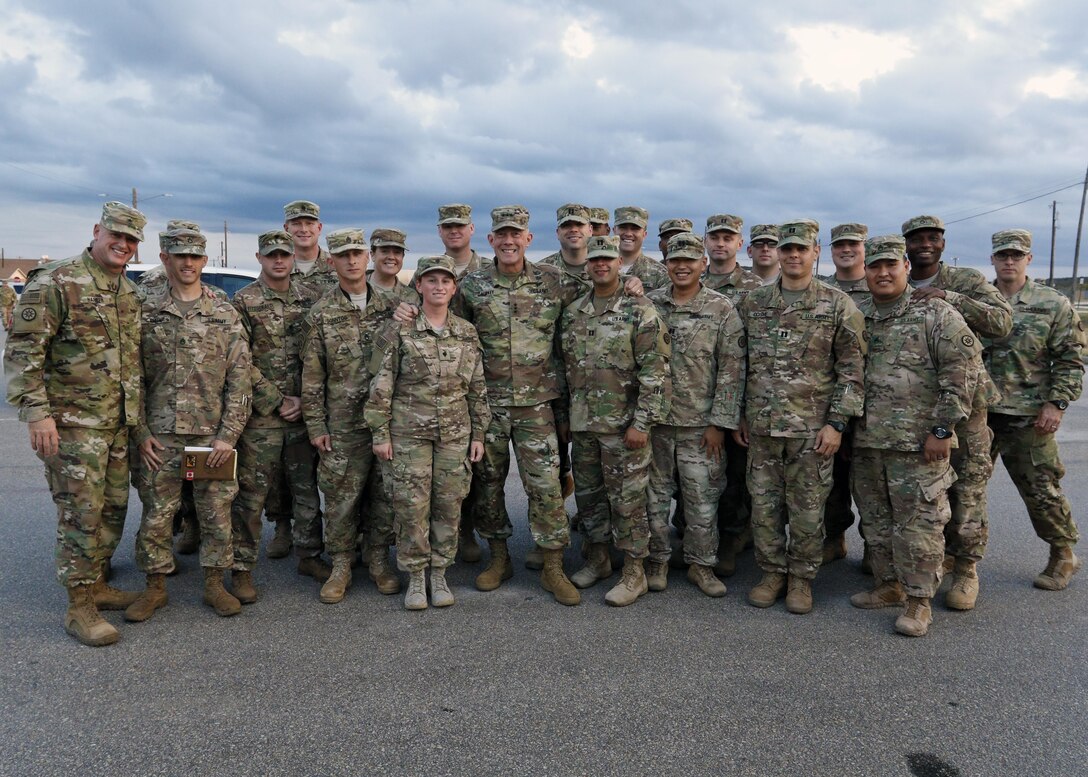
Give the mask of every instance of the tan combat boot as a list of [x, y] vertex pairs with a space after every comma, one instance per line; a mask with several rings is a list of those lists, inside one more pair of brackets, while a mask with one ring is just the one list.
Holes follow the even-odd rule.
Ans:
[[331, 566], [322, 559], [320, 555], [300, 558], [298, 564], [297, 571], [299, 575], [309, 576], [322, 583], [328, 580], [332, 571]]
[[459, 533], [458, 554], [460, 560], [466, 563], [478, 563], [482, 558], [482, 549], [476, 540], [474, 532], [470, 526], [467, 531], [463, 525]]
[[271, 559], [278, 559], [287, 557], [291, 550], [293, 545], [291, 526], [290, 519], [284, 518], [276, 521], [274, 536], [267, 546], [266, 553], [267, 557]]
[[204, 567], [204, 583], [203, 602], [215, 610], [216, 614], [222, 617], [227, 617], [239, 614], [241, 610], [241, 603], [223, 587], [223, 569]]
[[195, 553], [199, 550], [201, 537], [199, 527], [199, 523], [196, 516], [187, 514], [182, 517], [182, 531], [176, 547], [177, 553], [184, 555], [190, 555]]
[[117, 642], [120, 636], [116, 628], [102, 618], [94, 604], [90, 585], [76, 585], [67, 588], [69, 604], [65, 617], [65, 631], [86, 646], [104, 646]]
[[649, 591], [657, 592], [666, 591], [668, 582], [669, 563], [655, 560], [648, 560], [645, 566], [645, 574], [647, 581]]
[[756, 607], [765, 608], [771, 607], [785, 592], [787, 583], [787, 575], [779, 573], [764, 572], [759, 583], [751, 589], [748, 595], [748, 602]]
[[126, 621], [135, 622], [142, 622], [151, 618], [157, 609], [164, 607], [168, 602], [165, 580], [166, 574], [147, 574], [146, 579], [146, 588], [132, 604], [125, 610], [124, 617]]
[[352, 579], [351, 563], [355, 552], [346, 552], [332, 554], [333, 564], [331, 574], [320, 589], [319, 598], [321, 602], [330, 604], [339, 603], [344, 599], [347, 588], [351, 587]]
[[232, 570], [231, 577], [231, 586], [232, 592], [242, 605], [255, 603], [258, 599], [258, 592], [253, 581], [252, 573], [247, 570]]
[[543, 569], [544, 563], [544, 550], [540, 547], [534, 544], [533, 548], [527, 553], [525, 560], [525, 568], [529, 570], [539, 570]]
[[688, 580], [694, 584], [707, 596], [717, 598], [725, 596], [727, 592], [726, 586], [714, 575], [713, 569], [709, 566], [697, 564], [690, 564], [687, 573]]
[[1074, 553], [1072, 547], [1066, 546], [1062, 547], [1051, 546], [1049, 562], [1044, 572], [1037, 576], [1034, 581], [1034, 586], [1044, 590], [1056, 591], [1065, 589], [1081, 566], [1081, 562]]
[[612, 606], [622, 607], [634, 603], [637, 599], [648, 591], [648, 585], [644, 572], [642, 559], [626, 556], [624, 563], [622, 576], [618, 584], [611, 589], [605, 596], [606, 603]]
[[90, 587], [95, 605], [98, 610], [124, 610], [139, 598], [140, 592], [123, 591], [109, 585], [104, 575]]
[[581, 600], [580, 594], [577, 589], [566, 576], [562, 566], [563, 548], [550, 550], [542, 549], [543, 557], [543, 571], [541, 577], [541, 584], [544, 589], [552, 594], [557, 602], [569, 606], [578, 605]]
[[932, 613], [929, 598], [908, 596], [906, 611], [895, 621], [895, 629], [898, 633], [908, 636], [918, 637], [926, 635], [928, 628], [932, 621]]
[[608, 543], [592, 543], [588, 546], [585, 565], [571, 576], [571, 581], [576, 587], [583, 589], [593, 586], [600, 580], [609, 578], [613, 573]]
[[513, 575], [513, 568], [506, 541], [502, 539], [489, 539], [488, 542], [491, 554], [489, 564], [475, 579], [475, 587], [481, 591], [489, 591], [497, 589], [503, 581], [510, 579]]
[[897, 580], [883, 582], [872, 590], [851, 595], [850, 601], [853, 606], [863, 609], [874, 609], [897, 606], [902, 606], [906, 601], [906, 596], [901, 585]]
[[785, 600], [786, 609], [790, 612], [796, 614], [806, 614], [812, 611], [813, 603], [811, 585], [811, 580], [801, 578], [790, 574], [787, 579], [787, 592]]
[[427, 609], [428, 605], [426, 593], [426, 589], [425, 570], [421, 570], [410, 572], [406, 594], [404, 600], [404, 608], [410, 610], [422, 610]]
[[963, 559], [956, 559], [953, 571], [952, 585], [945, 598], [945, 605], [951, 609], [964, 611], [974, 609], [979, 591], [979, 582], [975, 562]]
[[449, 587], [445, 577], [446, 569], [441, 567], [432, 567], [430, 574], [431, 604], [436, 607], [447, 607], [455, 604], [455, 599]]
[[384, 546], [376, 546], [369, 549], [368, 562], [368, 570], [370, 579], [374, 582], [379, 592], [385, 595], [397, 594], [401, 589], [401, 580], [390, 563], [388, 549]]
[[846, 557], [847, 555], [847, 545], [844, 533], [825, 538], [822, 551], [822, 564], [827, 564]]

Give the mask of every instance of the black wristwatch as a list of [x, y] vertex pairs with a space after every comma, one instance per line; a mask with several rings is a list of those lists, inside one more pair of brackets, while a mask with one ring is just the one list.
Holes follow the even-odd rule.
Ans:
[[1053, 400], [1047, 400], [1058, 409], [1063, 412], [1067, 410], [1069, 403], [1067, 400], [1061, 399]]
[[942, 440], [950, 438], [952, 436], [952, 432], [945, 427], [939, 425], [932, 427], [931, 432], [935, 438]]
[[827, 425], [831, 426], [835, 431], [841, 434], [845, 431], [846, 427], [846, 423], [838, 420], [828, 420]]

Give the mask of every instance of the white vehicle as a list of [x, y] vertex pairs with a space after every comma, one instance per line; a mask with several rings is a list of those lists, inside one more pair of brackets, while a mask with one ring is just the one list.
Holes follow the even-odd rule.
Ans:
[[[241, 268], [206, 266], [201, 273], [201, 281], [224, 290], [229, 298], [233, 297], [238, 291], [256, 280], [259, 276], [259, 271]], [[136, 263], [127, 265], [125, 272], [128, 278], [134, 282], [146, 272], [163, 265], [160, 264], [152, 264]]]

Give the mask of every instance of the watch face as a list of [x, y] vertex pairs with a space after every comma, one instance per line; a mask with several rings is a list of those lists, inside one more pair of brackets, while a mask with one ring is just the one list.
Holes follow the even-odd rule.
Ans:
[[1069, 403], [1065, 400], [1057, 400], [1052, 403], [1060, 410], [1065, 411], [1068, 407]]

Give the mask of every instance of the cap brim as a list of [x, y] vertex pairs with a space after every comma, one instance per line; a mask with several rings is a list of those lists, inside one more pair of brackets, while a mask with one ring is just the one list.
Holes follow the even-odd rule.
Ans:
[[456, 279], [456, 274], [452, 272], [447, 268], [435, 266], [422, 271], [417, 271], [416, 277], [420, 278], [428, 274], [435, 272], [443, 272], [455, 279]]
[[859, 234], [853, 233], [851, 234], [842, 234], [830, 241], [832, 245], [838, 242], [849, 240], [863, 242], [866, 238]]
[[193, 255], [206, 257], [207, 255], [205, 247], [185, 245], [187, 246], [173, 246], [166, 249], [166, 253], [172, 255]]
[[1019, 242], [1006, 242], [993, 247], [992, 253], [995, 254], [1001, 251], [1010, 250], [1016, 251], [1025, 254], [1031, 253], [1030, 248], [1025, 249], [1024, 245]]
[[289, 254], [294, 254], [294, 245], [289, 245], [282, 243], [277, 243], [266, 246], [258, 252], [263, 256], [267, 256], [276, 251], [283, 251]]
[[456, 217], [450, 218], [440, 220], [437, 225], [440, 226], [452, 224], [463, 225], [468, 225], [473, 223], [471, 219], [467, 219]]
[[808, 247], [811, 247], [815, 245], [815, 241], [807, 240], [799, 236], [793, 235], [795, 236], [789, 236], [777, 240], [777, 245], [780, 247], [788, 245], [800, 245]]
[[350, 243], [336, 248], [335, 250], [330, 249], [329, 251], [331, 255], [335, 255], [341, 253], [351, 250], [356, 250], [369, 251], [370, 247], [365, 244]]
[[625, 220], [616, 221], [614, 225], [616, 227], [627, 224], [631, 224], [639, 227], [645, 229], [649, 228], [648, 227], [647, 223], [634, 220], [627, 219]]
[[378, 242], [372, 244], [371, 248], [374, 249], [382, 247], [396, 247], [401, 249], [407, 252], [407, 248], [405, 244], [396, 242], [388, 241]]
[[736, 234], [741, 234], [741, 230], [732, 228], [728, 226], [723, 225], [720, 225], [705, 229], [707, 234], [720, 231], [727, 231]]
[[511, 221], [505, 221], [492, 225], [492, 232], [505, 228], [512, 228], [521, 231], [527, 231], [528, 227], [519, 223]]

